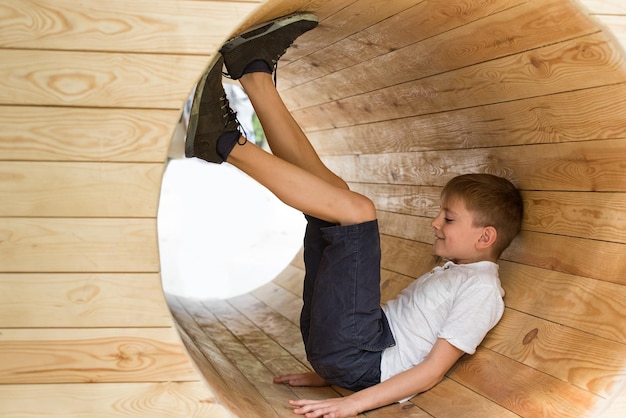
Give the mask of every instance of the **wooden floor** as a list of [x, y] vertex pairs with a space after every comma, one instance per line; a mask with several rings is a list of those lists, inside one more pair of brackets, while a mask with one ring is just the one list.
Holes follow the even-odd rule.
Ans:
[[[317, 399], [346, 395], [351, 392], [338, 387], [316, 388], [297, 388], [271, 383], [274, 376], [281, 374], [307, 371], [311, 370], [306, 359], [298, 325], [304, 272], [299, 262], [301, 255], [273, 281], [253, 292], [226, 300], [199, 300], [168, 295], [168, 301], [183, 338], [199, 368], [212, 386], [219, 385], [218, 396], [222, 402], [242, 417], [294, 417], [287, 401], [300, 398]], [[459, 408], [450, 410], [450, 416], [479, 417], [515, 417], [516, 415], [477, 396], [471, 392], [460, 390], [448, 378], [427, 396], [422, 396], [401, 404], [396, 404], [360, 415], [370, 417], [430, 417], [428, 401], [435, 403], [440, 401], [439, 397], [449, 396], [449, 391], [455, 391], [455, 403], [459, 403]], [[473, 412], [469, 416], [463, 409], [466, 404], [471, 404]]]
[[[271, 383], [273, 377], [281, 374], [310, 371], [298, 327], [304, 273], [301, 253], [275, 280], [250, 293], [224, 300], [201, 300], [168, 295], [168, 301], [183, 340], [200, 372], [215, 391], [219, 402], [240, 417], [292, 417], [289, 399], [320, 399], [347, 395], [352, 392], [338, 387], [316, 388], [296, 388]], [[529, 417], [586, 417], [585, 406], [593, 403], [588, 394], [571, 386], [539, 377], [550, 390], [560, 390], [559, 394], [551, 393], [545, 400], [535, 399], [529, 402], [535, 407], [518, 406], [519, 415], [495, 402], [481, 389], [485, 383], [471, 382], [473, 374], [481, 372], [472, 365], [470, 356], [466, 356], [453, 368], [438, 386], [401, 404], [395, 404], [361, 414], [367, 417], [436, 417], [440, 418]], [[519, 377], [509, 375], [505, 381], [491, 375], [488, 379], [498, 379], [500, 392], [524, 398]], [[537, 371], [526, 369], [521, 365], [512, 371], [499, 370], [504, 373], [518, 372], [527, 381], [537, 380]], [[485, 367], [489, 362], [489, 356], [499, 355], [482, 346], [475, 356], [484, 357]], [[620, 365], [621, 358], [614, 358], [614, 364]], [[529, 344], [533, 337], [526, 336]]]

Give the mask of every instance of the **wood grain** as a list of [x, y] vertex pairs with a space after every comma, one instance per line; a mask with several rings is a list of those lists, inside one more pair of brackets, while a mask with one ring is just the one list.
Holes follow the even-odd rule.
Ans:
[[[507, 357], [498, 355], [486, 349], [479, 349], [472, 357], [463, 357], [448, 376], [463, 385], [471, 388], [480, 394], [489, 398], [496, 403], [521, 416], [536, 417], [564, 417], [573, 418], [582, 416], [597, 404], [602, 402], [602, 399], [553, 377], [516, 362]], [[497, 385], [489, 383], [498, 381]]]
[[[402, 48], [390, 48], [391, 52], [375, 57], [362, 56], [363, 61], [351, 65], [344, 70], [330, 68], [327, 75], [297, 87], [297, 93], [292, 97], [288, 89], [282, 91], [288, 105], [295, 109], [308, 107], [369, 92], [423, 79], [444, 73], [546, 46], [551, 43], [562, 42], [594, 33], [598, 30], [582, 13], [560, 1], [529, 2], [476, 20], [447, 31], [445, 25], [437, 30], [444, 31], [439, 36], [424, 34], [425, 39]], [[480, 78], [475, 76], [467, 79], [477, 83]], [[394, 28], [394, 33], [401, 33], [399, 28]], [[506, 82], [507, 77], [503, 76], [501, 81]], [[468, 84], [464, 80], [463, 88]]]
[[328, 102], [306, 101], [306, 96], [297, 95], [294, 88], [294, 97], [287, 96], [286, 101], [292, 110], [297, 121], [317, 119], [316, 129], [327, 129], [380, 121], [465, 108], [470, 106], [485, 105], [569, 91], [575, 84], [579, 90], [624, 82], [623, 59], [619, 50], [604, 36], [596, 34], [475, 65], [442, 74]]
[[0, 264], [5, 272], [159, 272], [159, 266], [155, 219], [102, 219], [76, 218], [72, 219], [54, 218], [0, 218]]
[[55, 0], [51, 1], [33, 1], [5, 4], [3, 8], [3, 18], [0, 24], [0, 46], [7, 48], [63, 50], [69, 49], [99, 51], [186, 54], [210, 54], [217, 50], [226, 39], [232, 29], [233, 22], [240, 20], [251, 12], [259, 2], [255, 0], [235, 3], [231, 1], [195, 1], [181, 0], [174, 2], [164, 2], [155, 7], [154, 2], [147, 0], [128, 2], [121, 0], [108, 0], [104, 2], [88, 2], [78, 9], [72, 0]]
[[[33, 416], [59, 418], [75, 417], [88, 418], [108, 418], [112, 416], [131, 416], [139, 418], [152, 418], [156, 416], [164, 418], [229, 418], [235, 415], [216, 403], [203, 382], [190, 382], [107, 383], [105, 387], [91, 383], [84, 384], [8, 385], [0, 385], [0, 414], [5, 417], [24, 417]], [[37, 402], [33, 401], [33, 393], [37, 393]]]
[[3, 162], [0, 168], [0, 216], [11, 217], [96, 217], [104, 218], [131, 217], [143, 218], [156, 217], [160, 185], [164, 169], [164, 164], [98, 163], [34, 162]]
[[[395, 1], [393, 5], [408, 7], [400, 10], [387, 7], [377, 10], [378, 21], [354, 33], [347, 32], [344, 25], [338, 28], [334, 17], [321, 22], [324, 27], [332, 27], [335, 38], [325, 46], [316, 48], [312, 53], [293, 60], [281, 67], [281, 77], [287, 78], [286, 83], [280, 83], [281, 91], [286, 92], [289, 88], [309, 82], [330, 74], [340, 74], [346, 80], [354, 77], [352, 70], [359, 71], [357, 65], [376, 58], [419, 43], [424, 44], [425, 40], [451, 31], [488, 16], [524, 3], [518, 0], [504, 1], [479, 1], [469, 0], [453, 3], [429, 0], [404, 4]], [[475, 33], [472, 37], [465, 38], [463, 42], [476, 39], [482, 35]], [[428, 60], [439, 51], [433, 48], [428, 56]], [[483, 44], [483, 48], [476, 48], [474, 52], [481, 52], [489, 47]], [[419, 65], [419, 59], [410, 59], [411, 64]], [[348, 76], [340, 70], [351, 68]], [[350, 8], [346, 8], [346, 13], [350, 13]], [[332, 61], [326, 58], [333, 56]], [[413, 67], [411, 73], [417, 68]]]
[[19, 161], [93, 161], [148, 162], [162, 163], [166, 160], [167, 149], [180, 115], [180, 110], [96, 109], [80, 108], [15, 106], [3, 106], [0, 115], [0, 160]]
[[178, 381], [189, 381], [196, 380], [196, 375], [180, 345], [180, 341], [173, 328], [89, 328], [85, 329], [2, 329], [0, 337], [0, 354], [3, 359], [3, 366], [0, 370], [0, 383], [5, 384], [38, 382], [45, 383]]
[[603, 397], [608, 397], [620, 382], [624, 359], [620, 353], [624, 348], [624, 343], [618, 343], [557, 323], [549, 322], [508, 308], [502, 320], [483, 342], [485, 347], [538, 370]]
[[160, 276], [155, 273], [117, 274], [43, 273], [1, 273], [0, 278], [0, 305], [4, 307], [0, 312], [0, 328], [55, 327], [65, 328], [112, 327], [171, 327], [171, 316], [164, 302]]
[[[198, 369], [203, 375], [209, 385], [214, 389], [219, 400], [223, 404], [237, 416], [253, 416], [257, 413], [270, 417], [277, 416], [271, 406], [266, 403], [251, 383], [247, 381], [245, 377], [232, 361], [228, 359], [211, 338], [208, 337], [189, 313], [178, 298], [174, 296], [168, 296], [168, 303], [176, 320], [180, 326], [181, 335], [186, 346]], [[238, 395], [245, 392], [245, 396]]]
[[210, 58], [199, 56], [132, 54], [71, 51], [17, 50], [6, 49], [1, 51], [3, 58], [0, 62], [0, 105], [21, 105], [95, 107], [138, 108], [181, 110], [184, 102], [201, 74], [200, 70], [208, 64]]
[[603, 140], [601, 145], [593, 141], [562, 144], [550, 144], [530, 145], [523, 147], [500, 147], [464, 150], [428, 151], [412, 153], [406, 153], [330, 156], [322, 158], [326, 165], [348, 182], [379, 183], [430, 186], [442, 186], [454, 176], [469, 173], [489, 173], [508, 178], [522, 190], [626, 192], [626, 179], [624, 175], [625, 139]]
[[500, 405], [462, 385], [448, 378], [444, 378], [443, 381], [432, 389], [415, 397], [411, 401], [429, 413], [429, 416], [441, 418], [455, 418], [459, 417], [470, 418], [498, 417], [507, 418], [514, 418], [519, 416]]
[[[626, 84], [619, 84], [537, 97], [483, 106], [474, 106], [464, 109], [371, 123], [363, 123], [330, 130], [326, 129], [320, 131], [309, 128], [307, 134], [318, 152], [322, 155], [363, 154], [379, 154], [393, 152], [413, 152], [433, 150], [467, 149], [500, 146], [522, 145], [623, 138], [626, 134], [626, 118], [621, 110], [626, 104]], [[314, 127], [318, 121], [300, 119], [303, 124]]]
[[513, 309], [540, 317], [614, 341], [626, 343], [626, 325], [622, 319], [626, 313], [625, 301], [623, 297], [624, 285], [585, 278], [531, 266], [526, 266], [513, 263], [501, 262], [500, 274], [503, 286], [506, 291], [505, 304]]

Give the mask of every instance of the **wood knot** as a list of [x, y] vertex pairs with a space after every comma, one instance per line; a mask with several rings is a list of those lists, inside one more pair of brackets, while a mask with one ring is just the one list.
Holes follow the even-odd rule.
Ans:
[[523, 344], [526, 345], [530, 344], [537, 336], [539, 331], [537, 328], [535, 328], [527, 333], [524, 338], [523, 340]]
[[402, 405], [402, 410], [407, 410], [412, 408], [416, 406], [416, 405], [411, 403], [403, 406]]

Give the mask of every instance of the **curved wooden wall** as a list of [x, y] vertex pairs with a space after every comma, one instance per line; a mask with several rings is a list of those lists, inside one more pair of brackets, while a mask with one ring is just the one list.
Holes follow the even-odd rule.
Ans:
[[279, 67], [278, 82], [285, 99], [328, 165], [377, 203], [383, 236], [383, 289], [385, 298], [432, 266], [430, 224], [441, 186], [457, 173], [486, 171], [508, 176], [522, 188], [527, 208], [523, 232], [503, 257], [501, 272], [506, 292], [507, 313], [476, 354], [459, 362], [439, 391], [423, 397], [422, 406], [433, 416], [458, 416], [450, 396], [460, 386], [515, 416], [621, 416], [625, 409], [626, 345], [626, 76], [622, 46], [626, 43], [626, 5], [620, 0], [393, 0], [206, 1], [198, 0], [110, 0], [77, 2], [70, 0], [6, 0], [0, 3], [0, 400], [0, 416], [229, 416], [231, 411], [215, 399], [225, 389], [197, 371], [188, 358], [161, 291], [155, 217], [167, 149], [183, 103], [213, 53], [238, 28], [295, 10], [317, 11], [322, 23], [289, 51]]

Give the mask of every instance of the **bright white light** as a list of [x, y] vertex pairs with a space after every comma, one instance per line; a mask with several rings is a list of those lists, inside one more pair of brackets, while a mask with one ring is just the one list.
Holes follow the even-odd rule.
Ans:
[[266, 189], [234, 167], [227, 164], [215, 165], [196, 159], [175, 159], [168, 164], [163, 180], [158, 218], [158, 228], [163, 285], [166, 292], [183, 296], [205, 298], [225, 298], [248, 292], [273, 279], [287, 266], [301, 247], [305, 224], [304, 215], [282, 203]]

